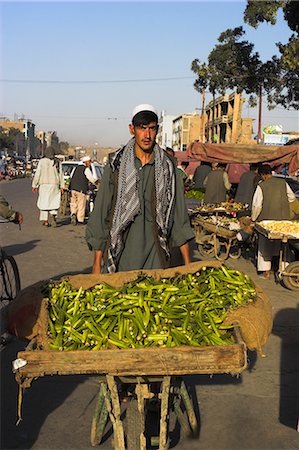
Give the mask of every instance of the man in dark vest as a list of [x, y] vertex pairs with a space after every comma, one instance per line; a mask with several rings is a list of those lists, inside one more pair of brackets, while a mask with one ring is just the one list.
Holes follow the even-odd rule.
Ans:
[[204, 204], [217, 204], [226, 201], [226, 195], [227, 191], [229, 191], [231, 187], [231, 183], [229, 181], [227, 172], [225, 170], [227, 164], [212, 163], [212, 171], [208, 175], [204, 182], [205, 191]]
[[[251, 217], [253, 221], [272, 220], [290, 220], [290, 203], [295, 202], [295, 196], [291, 189], [284, 179], [273, 177], [270, 165], [266, 164], [258, 170], [263, 180], [257, 186], [253, 197]], [[280, 244], [280, 240], [270, 240], [259, 234], [258, 247], [257, 271], [262, 272], [264, 279], [270, 279], [271, 273], [271, 265], [273, 257], [279, 255]]]
[[256, 187], [258, 183], [258, 164], [252, 163], [254, 164], [250, 164], [250, 171], [245, 172], [241, 175], [239, 184], [236, 192], [235, 201], [243, 204], [247, 204], [250, 210], [251, 208], [253, 195], [255, 191]]
[[199, 166], [195, 169], [194, 176], [193, 175], [194, 188], [201, 189], [205, 188], [204, 187], [203, 182], [204, 184], [204, 181], [211, 171], [211, 163], [207, 162], [201, 162]]
[[71, 178], [70, 185], [71, 197], [70, 204], [71, 218], [71, 222], [73, 225], [80, 224], [84, 224], [85, 213], [86, 203], [86, 195], [89, 186], [89, 182], [96, 185], [97, 180], [93, 175], [91, 169], [91, 160], [90, 156], [85, 156], [80, 160], [84, 163], [77, 166]]

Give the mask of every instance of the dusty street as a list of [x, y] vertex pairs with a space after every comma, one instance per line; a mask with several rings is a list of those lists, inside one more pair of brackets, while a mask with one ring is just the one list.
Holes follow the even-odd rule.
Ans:
[[[248, 351], [248, 368], [238, 378], [230, 375], [192, 376], [187, 379], [194, 394], [200, 418], [200, 436], [193, 440], [180, 437], [176, 429], [171, 435], [171, 448], [178, 450], [299, 450], [299, 435], [296, 429], [299, 407], [299, 306], [298, 295], [271, 281], [259, 279], [250, 260], [227, 260], [228, 266], [237, 268], [246, 273], [266, 290], [273, 306], [273, 331], [264, 349], [265, 358]], [[90, 427], [98, 389], [97, 378], [84, 376], [57, 376], [40, 378], [24, 393], [23, 401], [22, 422], [16, 427], [18, 387], [11, 369], [11, 363], [16, 357], [17, 352], [26, 346], [26, 342], [14, 341], [6, 346], [1, 353], [1, 449], [30, 449], [43, 450], [90, 449]], [[14, 207], [24, 213], [24, 221], [21, 232], [15, 224], [1, 224], [1, 245], [15, 257], [20, 271], [22, 288], [42, 279], [91, 271], [92, 255], [86, 245], [84, 237], [85, 227], [72, 227], [68, 217], [60, 218], [56, 229], [42, 227], [38, 219], [37, 196], [31, 193], [30, 179], [1, 182], [0, 191]], [[99, 447], [107, 450], [113, 448], [111, 433], [107, 433], [105, 442]], [[194, 247], [193, 260], [200, 259]]]

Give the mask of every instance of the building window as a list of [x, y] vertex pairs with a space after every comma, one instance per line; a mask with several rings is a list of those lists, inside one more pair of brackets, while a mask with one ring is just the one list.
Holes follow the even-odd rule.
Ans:
[[182, 147], [182, 151], [186, 151], [187, 149], [187, 144], [183, 144]]

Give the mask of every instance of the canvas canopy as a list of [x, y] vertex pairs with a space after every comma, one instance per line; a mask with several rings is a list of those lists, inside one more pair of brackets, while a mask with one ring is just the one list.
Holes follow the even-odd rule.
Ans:
[[253, 145], [230, 144], [205, 144], [198, 142], [194, 142], [187, 147], [186, 156], [187, 156], [186, 160], [192, 160], [196, 159], [200, 161], [225, 163], [236, 164], [246, 164], [262, 162], [275, 166], [289, 164], [289, 173], [292, 174], [299, 168], [299, 145], [273, 146], [261, 145], [251, 144]]

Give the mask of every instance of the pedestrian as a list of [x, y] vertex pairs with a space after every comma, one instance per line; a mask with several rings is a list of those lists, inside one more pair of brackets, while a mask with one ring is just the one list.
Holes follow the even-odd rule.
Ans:
[[47, 227], [49, 226], [56, 227], [57, 225], [57, 215], [60, 204], [61, 195], [60, 186], [60, 178], [55, 159], [55, 150], [51, 145], [45, 149], [43, 158], [39, 160], [32, 182], [32, 192], [39, 192], [37, 203], [37, 206], [40, 211], [40, 216], [39, 218], [43, 225]]
[[226, 167], [226, 164], [220, 163], [212, 163], [212, 169], [204, 181], [205, 194], [204, 199], [204, 204], [218, 204], [226, 201], [226, 197], [227, 191], [229, 191], [231, 187], [231, 183], [229, 181], [227, 172], [225, 171]]
[[179, 247], [185, 265], [190, 262], [189, 242], [194, 236], [190, 223], [184, 199], [184, 190], [182, 180], [177, 172], [174, 159], [155, 142], [158, 130], [158, 117], [153, 105], [143, 104], [134, 108], [132, 116], [132, 122], [129, 126], [130, 132], [133, 137], [126, 145], [114, 153], [110, 155], [109, 162], [105, 167], [101, 185], [96, 198], [94, 209], [86, 226], [86, 238], [88, 246], [94, 253], [93, 273], [107, 272], [126, 271], [137, 269], [156, 269], [168, 267], [170, 262], [170, 251], [172, 247]]
[[250, 164], [249, 171], [245, 172], [241, 175], [239, 183], [236, 192], [235, 201], [249, 206], [247, 207], [251, 209], [253, 195], [255, 191], [257, 184], [258, 168], [258, 164]]
[[189, 162], [185, 161], [183, 161], [179, 164], [178, 164], [177, 168], [181, 177], [182, 177], [184, 185], [187, 184], [189, 178], [187, 173], [186, 170], [189, 165]]
[[8, 221], [19, 224], [20, 226], [23, 222], [23, 214], [20, 212], [13, 209], [3, 195], [0, 194], [0, 222], [8, 220]]
[[[273, 220], [290, 220], [291, 215], [290, 204], [295, 201], [295, 196], [291, 189], [284, 179], [273, 176], [271, 166], [265, 163], [259, 170], [263, 180], [257, 186], [253, 197], [251, 217], [252, 221]], [[271, 269], [273, 257], [279, 255], [280, 245], [280, 240], [270, 240], [259, 233], [258, 240], [258, 247], [257, 270], [266, 279], [270, 279], [271, 275]]]
[[84, 224], [86, 205], [86, 195], [89, 187], [89, 183], [96, 185], [98, 181], [93, 175], [91, 169], [91, 160], [90, 156], [85, 156], [80, 159], [83, 164], [78, 165], [74, 171], [71, 177], [70, 184], [69, 188], [71, 193], [70, 203], [71, 221], [72, 225], [82, 225]]
[[197, 167], [195, 170], [193, 178], [194, 188], [197, 189], [204, 189], [204, 181], [211, 171], [211, 163], [207, 162], [201, 162]]

